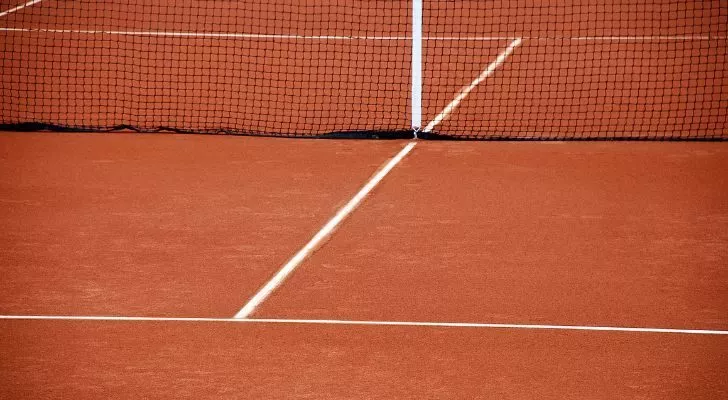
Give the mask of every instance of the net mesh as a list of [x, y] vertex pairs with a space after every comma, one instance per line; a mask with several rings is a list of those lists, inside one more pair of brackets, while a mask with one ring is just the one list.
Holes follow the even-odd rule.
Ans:
[[[135, 130], [321, 137], [412, 136], [412, 0], [212, 0], [0, 1], [1, 129]], [[419, 137], [488, 139], [728, 139], [728, 2], [669, 0], [502, 0], [498, 1], [422, 0], [422, 125]]]

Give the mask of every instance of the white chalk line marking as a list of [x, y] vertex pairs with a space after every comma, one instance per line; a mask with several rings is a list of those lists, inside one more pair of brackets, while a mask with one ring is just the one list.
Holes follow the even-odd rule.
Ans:
[[250, 39], [290, 39], [329, 40], [406, 40], [406, 38], [401, 36], [348, 36], [326, 35], [306, 35], [284, 34], [266, 34], [214, 32], [187, 32], [165, 31], [129, 31], [107, 30], [80, 30], [58, 29], [32, 28], [0, 28], [0, 31], [31, 32], [46, 33], [71, 34], [106, 35], [135, 36], [181, 37], [202, 38], [227, 38]]
[[423, 132], [429, 132], [447, 118], [459, 105], [462, 100], [466, 98], [471, 91], [495, 72], [498, 67], [510, 56], [516, 47], [517, 47], [522, 43], [522, 39], [519, 38], [512, 41], [504, 51], [500, 53], [496, 59], [486, 67], [486, 69], [469, 85], [461, 89], [457, 95], [423, 130]]
[[314, 235], [312, 239], [291, 258], [244, 306], [234, 317], [238, 319], [250, 316], [260, 304], [268, 298], [285, 280], [325, 239], [329, 237], [336, 228], [363, 200], [381, 181], [412, 149], [416, 143], [411, 141], [391, 159], [368, 182]]
[[[195, 32], [173, 31], [137, 31], [103, 30], [63, 29], [41, 28], [13, 28], [1, 27], [0, 31], [27, 33], [83, 34], [92, 35], [146, 36], [171, 37], [248, 39], [281, 39], [304, 40], [355, 40], [410, 41], [414, 38], [410, 36], [372, 36], [318, 35], [272, 34], [237, 33], [233, 32]], [[424, 36], [422, 40], [429, 41], [511, 41], [519, 39], [526, 40], [551, 41], [657, 41], [728, 40], [727, 36], [687, 35], [677, 36], [606, 36], [584, 37], [521, 37], [499, 36], [474, 36], [470, 37], [450, 36]]]
[[42, 1], [43, 0], [32, 0], [17, 6], [11, 9], [1, 12], [0, 13], [0, 17], [3, 17], [8, 14], [18, 11], [22, 9], [33, 5]]
[[[703, 40], [727, 40], [728, 36], [689, 35], [675, 35], [673, 36], [603, 36], [591, 37], [587, 36], [583, 37], [572, 37], [568, 40], [581, 41], [680, 41]], [[541, 40], [541, 37], [536, 39]], [[545, 37], [544, 40], [548, 40]]]
[[388, 326], [411, 327], [456, 328], [531, 330], [585, 331], [606, 332], [622, 332], [705, 335], [728, 335], [728, 330], [690, 329], [634, 327], [570, 325], [522, 324], [488, 323], [438, 322], [396, 321], [350, 320], [318, 319], [227, 318], [183, 317], [140, 317], [118, 316], [86, 316], [20, 315], [0, 315], [0, 320], [56, 320], [79, 321], [116, 321], [139, 322], [197, 322], [279, 324], [339, 325], [362, 326]]

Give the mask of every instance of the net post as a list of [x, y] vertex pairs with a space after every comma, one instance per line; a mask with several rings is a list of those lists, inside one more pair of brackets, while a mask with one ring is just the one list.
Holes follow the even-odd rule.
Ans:
[[422, 46], [423, 0], [412, 0], [412, 43], [411, 76], [412, 80], [411, 85], [411, 126], [416, 134], [420, 129], [422, 125]]

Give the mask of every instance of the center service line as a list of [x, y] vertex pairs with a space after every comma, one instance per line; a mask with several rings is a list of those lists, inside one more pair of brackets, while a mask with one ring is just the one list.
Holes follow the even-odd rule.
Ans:
[[17, 6], [13, 8], [3, 12], [0, 12], [0, 17], [3, 17], [8, 14], [18, 11], [22, 9], [33, 5], [42, 1], [43, 0], [32, 0], [25, 3]]
[[411, 141], [367, 182], [351, 200], [337, 212], [335, 216], [324, 225], [318, 233], [283, 266], [270, 281], [255, 294], [234, 317], [236, 319], [243, 319], [249, 317], [261, 303], [267, 299], [285, 280], [324, 240], [330, 236], [333, 231], [362, 201], [373, 189], [412, 149], [416, 143]]
[[522, 38], [517, 38], [511, 42], [507, 48], [491, 63], [486, 68], [471, 84], [461, 89], [454, 99], [444, 108], [442, 112], [435, 117], [423, 130], [423, 132], [430, 132], [443, 121], [459, 106], [460, 102], [468, 96], [470, 92], [487, 78], [493, 74], [500, 65], [504, 63], [504, 62], [522, 42]]

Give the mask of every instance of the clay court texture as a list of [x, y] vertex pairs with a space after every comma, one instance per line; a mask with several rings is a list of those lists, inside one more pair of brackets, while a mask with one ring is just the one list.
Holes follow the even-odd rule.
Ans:
[[[728, 77], [726, 73], [728, 5], [715, 1], [710, 14], [669, 0], [634, 9], [625, 1], [569, 1], [565, 9], [518, 0], [493, 2], [496, 12], [475, 2], [424, 2], [420, 69], [412, 61], [417, 36], [411, 2], [277, 1], [267, 9], [258, 2], [82, 1], [0, 1], [3, 130], [0, 147], [0, 398], [281, 398], [716, 399], [728, 397], [728, 110]], [[319, 137], [390, 137], [395, 140], [309, 139]], [[596, 18], [588, 15], [631, 15], [638, 10], [642, 19]], [[323, 3], [329, 12], [313, 19]]]

